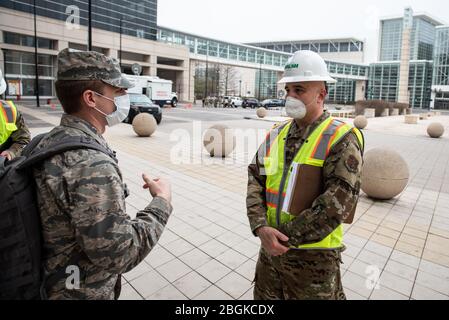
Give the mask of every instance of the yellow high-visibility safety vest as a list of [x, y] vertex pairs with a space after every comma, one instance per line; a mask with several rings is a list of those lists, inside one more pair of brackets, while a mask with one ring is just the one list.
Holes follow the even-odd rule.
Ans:
[[[324, 121], [314, 130], [303, 144], [294, 158], [290, 168], [284, 168], [285, 154], [285, 141], [292, 123], [291, 121], [272, 131], [268, 136], [270, 145], [267, 146], [263, 162], [264, 168], [267, 176], [266, 185], [267, 221], [270, 226], [275, 228], [294, 220], [296, 217], [287, 212], [283, 211], [282, 204], [287, 195], [288, 187], [288, 183], [294, 164], [299, 165], [308, 165], [316, 167], [324, 167], [325, 160], [333, 146], [337, 144], [344, 137], [351, 132], [355, 133], [363, 150], [364, 144], [364, 139], [362, 133], [357, 129], [339, 120], [329, 117]], [[343, 243], [343, 227], [341, 224], [330, 234], [324, 239], [317, 243], [298, 246], [296, 249], [337, 249], [342, 247]], [[282, 194], [279, 193], [282, 188]], [[274, 137], [269, 135], [277, 135]]]
[[17, 113], [17, 109], [12, 101], [8, 101], [0, 100], [0, 145], [4, 144], [8, 139], [12, 133], [18, 129], [16, 125]]

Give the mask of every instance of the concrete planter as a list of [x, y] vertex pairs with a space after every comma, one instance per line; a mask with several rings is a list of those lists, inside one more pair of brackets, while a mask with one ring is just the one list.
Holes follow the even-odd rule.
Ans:
[[382, 111], [381, 117], [388, 117], [390, 114], [389, 109], [386, 108], [383, 112]]
[[399, 114], [399, 109], [397, 108], [393, 108], [395, 109], [392, 109], [391, 113], [390, 111], [390, 116], [398, 116]]
[[364, 114], [365, 118], [374, 118], [375, 116], [375, 109], [371, 108], [368, 108], [364, 110]]
[[405, 123], [408, 124], [417, 124], [419, 119], [419, 116], [417, 115], [413, 115], [413, 114], [411, 115], [406, 115], [404, 116], [405, 120]]

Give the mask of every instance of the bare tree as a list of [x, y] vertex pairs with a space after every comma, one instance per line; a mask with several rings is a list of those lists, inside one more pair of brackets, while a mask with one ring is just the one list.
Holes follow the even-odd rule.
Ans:
[[224, 95], [235, 95], [236, 89], [238, 85], [238, 72], [236, 68], [231, 66], [224, 65], [220, 65], [220, 83], [219, 81], [220, 87], [220, 92]]
[[[208, 68], [207, 77], [208, 96], [219, 96], [236, 95], [240, 78], [238, 70], [234, 67], [220, 64], [209, 64]], [[203, 97], [205, 92], [206, 80], [205, 63], [197, 63], [195, 66], [195, 96]]]

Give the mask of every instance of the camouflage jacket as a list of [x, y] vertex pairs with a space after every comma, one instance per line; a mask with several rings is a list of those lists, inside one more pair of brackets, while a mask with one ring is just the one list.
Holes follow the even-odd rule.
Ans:
[[[171, 205], [164, 199], [157, 197], [143, 210], [138, 212], [136, 219], [132, 220], [125, 212], [125, 187], [118, 164], [108, 155], [94, 150], [80, 149], [54, 156], [34, 169], [44, 242], [43, 263], [46, 273], [45, 290], [49, 299], [110, 299], [117, 298], [114, 290], [119, 284], [121, 274], [130, 271], [142, 261], [156, 244], [172, 211]], [[109, 148], [103, 137], [97, 133], [96, 129], [86, 121], [70, 115], [63, 115], [60, 126], [56, 127], [39, 144], [37, 148], [43, 147], [69, 136], [85, 136], [93, 138], [102, 145]], [[73, 269], [80, 271], [79, 289], [74, 286], [75, 282], [68, 279]], [[67, 287], [66, 280], [73, 285]]]
[[[311, 208], [304, 211], [293, 221], [280, 227], [280, 231], [289, 237], [289, 243], [294, 246], [311, 243], [318, 242], [327, 236], [347, 217], [358, 200], [361, 181], [362, 152], [355, 134], [351, 133], [334, 146], [326, 159], [323, 169], [324, 191], [314, 202]], [[260, 148], [253, 161], [248, 167], [247, 213], [251, 228], [254, 234], [257, 229], [263, 226], [267, 226], [266, 215], [267, 209], [265, 191], [266, 176], [260, 175], [259, 152], [265, 152]], [[285, 166], [290, 166], [296, 154], [302, 146], [302, 142], [308, 137], [319, 124], [330, 116], [326, 111], [319, 119], [305, 128], [299, 128], [294, 120], [288, 135], [285, 146], [286, 150]]]
[[10, 136], [6, 142], [0, 146], [0, 152], [7, 151], [11, 155], [12, 159], [21, 155], [21, 151], [28, 145], [31, 139], [30, 132], [21, 113], [17, 109], [17, 117], [16, 121], [17, 131], [12, 132]]

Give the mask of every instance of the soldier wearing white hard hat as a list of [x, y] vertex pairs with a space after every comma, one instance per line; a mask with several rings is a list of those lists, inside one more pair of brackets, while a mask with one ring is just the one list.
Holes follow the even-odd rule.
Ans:
[[[20, 112], [13, 102], [14, 101], [0, 100], [0, 162], [8, 161], [20, 155], [23, 149], [30, 141], [30, 133]], [[4, 79], [2, 70], [0, 70], [0, 98], [6, 91], [6, 83]]]
[[255, 277], [254, 298], [258, 300], [285, 299], [321, 299], [338, 300], [345, 299], [340, 273], [341, 253], [346, 249], [343, 240], [343, 223], [352, 223], [360, 190], [362, 159], [364, 141], [361, 132], [342, 121], [333, 118], [323, 109], [327, 93], [327, 83], [337, 82], [329, 75], [325, 61], [316, 53], [311, 51], [298, 51], [287, 62], [281, 83], [285, 83], [287, 95], [285, 108], [290, 120], [274, 126], [248, 168], [249, 176], [247, 198], [247, 213], [252, 231], [262, 241]]

